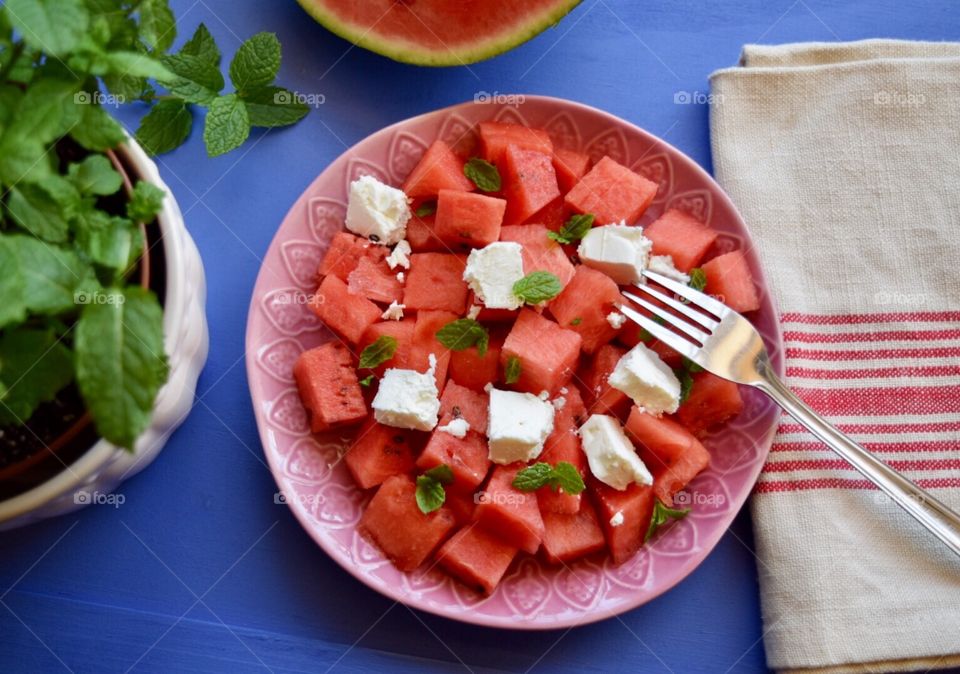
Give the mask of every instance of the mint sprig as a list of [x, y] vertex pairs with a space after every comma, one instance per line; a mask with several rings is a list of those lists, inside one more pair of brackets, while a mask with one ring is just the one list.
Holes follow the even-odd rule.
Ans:
[[576, 495], [582, 492], [585, 486], [579, 471], [570, 462], [560, 461], [553, 467], [544, 462], [538, 462], [519, 471], [512, 482], [512, 486], [521, 491], [534, 491], [548, 485], [555, 492], [559, 487], [566, 494]]
[[548, 238], [563, 244], [568, 244], [581, 239], [588, 233], [593, 226], [595, 215], [589, 214], [576, 214], [570, 217], [567, 221], [557, 232], [551, 231], [547, 233]]
[[388, 335], [383, 335], [362, 350], [359, 359], [359, 369], [373, 369], [393, 358], [397, 348], [398, 342], [396, 338]]
[[436, 338], [442, 345], [453, 351], [459, 351], [464, 350], [472, 346], [476, 346], [480, 357], [485, 356], [489, 347], [489, 334], [486, 328], [476, 320], [466, 318], [455, 320], [445, 325], [437, 331]]
[[690, 509], [675, 509], [665, 506], [659, 499], [655, 499], [655, 502], [651, 520], [644, 538], [644, 542], [648, 542], [658, 530], [662, 526], [672, 520], [677, 520], [682, 519], [689, 514]]
[[466, 162], [463, 169], [465, 176], [473, 182], [480, 191], [487, 192], [497, 192], [501, 189], [502, 183], [501, 177], [497, 168], [489, 162], [479, 157], [473, 157]]
[[543, 271], [534, 271], [514, 283], [512, 290], [516, 297], [529, 304], [538, 304], [554, 298], [562, 292], [562, 285], [559, 278], [554, 273]]
[[688, 286], [695, 290], [702, 292], [705, 288], [707, 283], [706, 275], [703, 269], [699, 267], [697, 267], [690, 270], [689, 277], [690, 275], [690, 281], [688, 282]]
[[453, 483], [454, 477], [452, 470], [445, 464], [440, 464], [417, 477], [416, 484], [415, 497], [418, 507], [424, 514], [428, 514], [440, 508], [445, 503], [445, 486]]

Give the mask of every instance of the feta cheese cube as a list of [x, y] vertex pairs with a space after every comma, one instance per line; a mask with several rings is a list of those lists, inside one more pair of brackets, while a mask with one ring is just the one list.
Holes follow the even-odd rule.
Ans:
[[378, 391], [372, 403], [376, 421], [387, 426], [426, 431], [432, 430], [437, 425], [440, 407], [439, 394], [435, 379], [436, 357], [430, 354], [430, 368], [424, 373], [413, 370], [391, 368], [386, 370], [380, 382]]
[[409, 255], [412, 251], [410, 244], [405, 239], [398, 242], [386, 259], [387, 264], [391, 270], [399, 266], [405, 269], [409, 269], [410, 265]]
[[610, 312], [606, 317], [607, 322], [611, 325], [612, 328], [619, 330], [625, 324], [626, 320], [626, 316], [618, 312]]
[[524, 277], [522, 253], [522, 246], [514, 242], [494, 242], [480, 249], [474, 249], [469, 254], [463, 278], [486, 307], [511, 310], [519, 308], [524, 302], [513, 293], [513, 285]]
[[582, 239], [578, 249], [579, 257], [584, 264], [605, 273], [618, 284], [623, 285], [638, 282], [643, 278], [642, 273], [647, 266], [653, 243], [643, 235], [642, 227], [621, 224], [611, 224], [591, 229]]
[[689, 283], [690, 279], [689, 275], [678, 270], [675, 266], [673, 259], [671, 255], [654, 255], [650, 257], [648, 264], [648, 269], [653, 272], [658, 273], [669, 278], [685, 284]]
[[662, 361], [658, 354], [641, 343], [635, 346], [620, 359], [607, 380], [611, 386], [625, 393], [642, 409], [655, 415], [675, 412], [679, 405], [681, 390], [680, 382], [669, 366]]
[[411, 216], [407, 198], [402, 190], [383, 184], [372, 176], [367, 175], [359, 178], [351, 183], [345, 224], [348, 230], [381, 245], [394, 245], [405, 238], [406, 225]]
[[438, 431], [444, 432], [461, 439], [465, 437], [470, 428], [469, 422], [462, 418], [454, 418], [448, 423], [437, 428]]
[[487, 430], [489, 457], [492, 462], [503, 465], [519, 461], [526, 462], [538, 457], [542, 451], [544, 443], [554, 428], [554, 405], [531, 394], [490, 389], [488, 426]]
[[579, 428], [583, 450], [587, 457], [590, 470], [598, 480], [617, 490], [624, 490], [631, 484], [650, 485], [653, 481], [652, 477], [617, 419], [606, 415], [594, 414]]
[[395, 320], [399, 321], [403, 318], [404, 314], [405, 305], [397, 303], [396, 301], [392, 301], [386, 310], [382, 313], [381, 318], [384, 320]]

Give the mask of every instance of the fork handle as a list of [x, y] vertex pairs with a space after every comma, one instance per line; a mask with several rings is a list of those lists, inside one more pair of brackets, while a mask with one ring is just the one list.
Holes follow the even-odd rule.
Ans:
[[829, 423], [808, 406], [771, 372], [767, 371], [764, 378], [754, 385], [766, 393], [797, 421], [849, 463], [950, 548], [955, 554], [960, 555], [960, 516], [932, 495], [890, 467]]

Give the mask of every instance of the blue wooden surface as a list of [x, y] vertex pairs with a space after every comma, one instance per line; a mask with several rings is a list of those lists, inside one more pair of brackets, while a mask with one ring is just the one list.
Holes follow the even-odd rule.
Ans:
[[[876, 0], [748, 0], [743, 2], [587, 0], [560, 25], [505, 56], [467, 68], [427, 70], [396, 64], [348, 45], [313, 23], [293, 1], [175, 0], [182, 38], [204, 20], [229, 55], [243, 38], [262, 29], [277, 32], [285, 48], [281, 82], [305, 94], [323, 94], [324, 104], [297, 128], [256, 134], [243, 150], [208, 161], [197, 132], [185, 147], [162, 159], [162, 173], [177, 195], [206, 263], [212, 350], [193, 413], [152, 467], [122, 486], [123, 507], [101, 506], [0, 536], [0, 671], [232, 671], [509, 670], [634, 672], [765, 671], [750, 523], [744, 512], [710, 558], [684, 583], [655, 602], [616, 619], [566, 632], [512, 633], [466, 626], [398, 607], [355, 581], [327, 558], [301, 530], [285, 506], [273, 504], [274, 483], [263, 462], [246, 385], [243, 360], [247, 306], [261, 258], [287, 208], [311, 180], [346, 147], [389, 123], [486, 92], [542, 93], [579, 100], [610, 111], [657, 133], [710, 168], [706, 105], [674, 103], [677, 92], [706, 93], [709, 72], [736, 62], [741, 44], [888, 37], [937, 40], [960, 38], [960, 19], [953, 2]], [[120, 110], [120, 117], [132, 124], [133, 110]]]

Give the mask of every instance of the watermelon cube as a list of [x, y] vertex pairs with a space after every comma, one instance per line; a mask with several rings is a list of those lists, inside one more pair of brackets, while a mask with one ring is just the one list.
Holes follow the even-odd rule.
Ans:
[[346, 282], [350, 273], [355, 269], [360, 259], [367, 258], [374, 262], [383, 262], [390, 251], [385, 247], [372, 243], [368, 240], [345, 231], [339, 231], [333, 237], [318, 270], [318, 276], [334, 275], [341, 280]]
[[673, 496], [687, 485], [692, 479], [709, 465], [709, 454], [696, 437], [682, 425], [667, 417], [655, 417], [633, 406], [626, 425], [626, 431], [638, 445], [638, 453], [655, 479], [653, 488], [657, 497], [668, 506], [673, 504]]
[[[565, 403], [555, 415], [554, 430], [545, 442], [543, 451], [538, 459], [553, 466], [562, 461], [572, 464], [585, 479], [587, 472], [586, 456], [581, 449], [580, 439], [577, 432], [582, 415], [583, 405], [576, 390], [572, 389], [564, 397]], [[581, 494], [564, 493], [562, 489], [553, 490], [549, 487], [538, 489], [538, 503], [542, 513], [552, 512], [569, 514], [579, 512], [581, 505]]]
[[616, 311], [624, 301], [617, 284], [605, 274], [589, 267], [581, 265], [576, 268], [574, 275], [561, 294], [548, 303], [549, 311], [561, 326], [578, 333], [581, 337], [583, 351], [591, 355], [601, 346], [609, 342], [617, 335], [618, 329], [613, 327], [606, 317]]
[[476, 494], [472, 492], [460, 492], [453, 489], [447, 489], [444, 505], [451, 511], [455, 518], [457, 526], [475, 525], [473, 520], [473, 516], [476, 504], [475, 502]]
[[482, 434], [486, 433], [489, 403], [489, 395], [485, 392], [476, 391], [461, 385], [450, 379], [444, 386], [440, 401], [440, 425], [444, 425], [457, 418], [463, 418], [470, 426], [474, 430]]
[[475, 510], [475, 519], [480, 525], [506, 543], [533, 554], [539, 547], [544, 531], [543, 521], [538, 507], [536, 494], [531, 492], [522, 492], [512, 486], [512, 482], [516, 475], [524, 466], [520, 463], [509, 466], [496, 466]]
[[481, 194], [448, 190], [441, 190], [438, 199], [434, 225], [435, 233], [441, 241], [455, 250], [474, 248], [481, 248], [499, 239], [500, 231], [507, 204], [505, 200]]
[[508, 147], [512, 145], [522, 149], [536, 151], [550, 156], [553, 151], [553, 144], [549, 136], [545, 131], [514, 124], [491, 121], [485, 121], [478, 124], [483, 158], [490, 162], [499, 165]]
[[490, 344], [484, 356], [480, 356], [479, 351], [474, 347], [452, 352], [450, 362], [449, 377], [461, 385], [476, 391], [482, 391], [487, 384], [492, 384], [497, 380], [499, 375], [501, 350], [504, 338], [491, 335]]
[[462, 278], [466, 263], [464, 256], [440, 253], [417, 253], [410, 256], [411, 267], [407, 275], [403, 298], [403, 304], [410, 310], [445, 310], [461, 315], [465, 313], [468, 288]]
[[413, 443], [415, 439], [411, 431], [389, 427], [378, 423], [371, 415], [358, 430], [343, 459], [355, 482], [363, 489], [369, 489], [382, 483], [389, 477], [410, 472], [414, 466], [414, 452]]
[[542, 540], [545, 559], [552, 564], [565, 564], [590, 554], [602, 551], [606, 547], [604, 534], [599, 523], [593, 506], [586, 501], [577, 512], [572, 514], [564, 514], [552, 512], [543, 512], [544, 534]]
[[484, 594], [490, 594], [497, 586], [519, 550], [478, 526], [469, 525], [460, 529], [442, 546], [436, 555], [439, 565], [464, 584]]
[[562, 246], [547, 236], [548, 231], [547, 227], [537, 224], [507, 226], [503, 227], [500, 234], [500, 240], [519, 243], [523, 248], [522, 254], [523, 258], [524, 273], [528, 274], [534, 271], [547, 271], [557, 276], [562, 286], [566, 286], [574, 276], [575, 269], [564, 251]]
[[571, 150], [560, 148], [555, 148], [553, 158], [553, 164], [556, 174], [559, 187], [562, 193], [568, 193], [588, 171], [590, 163], [589, 155]]
[[566, 204], [579, 213], [592, 213], [595, 217], [595, 224], [602, 225], [624, 221], [627, 225], [636, 223], [655, 197], [658, 185], [605, 156], [592, 167], [565, 196]]
[[610, 343], [600, 347], [581, 372], [580, 377], [585, 393], [585, 397], [588, 411], [592, 414], [605, 414], [622, 418], [627, 412], [632, 403], [626, 394], [610, 385], [608, 379], [621, 358], [626, 354], [626, 350]]
[[503, 346], [500, 357], [504, 368], [512, 356], [520, 360], [521, 374], [515, 386], [518, 390], [538, 394], [544, 390], [553, 395], [568, 382], [574, 371], [580, 353], [581, 339], [579, 334], [564, 328], [528, 308], [523, 308], [520, 313]]
[[374, 301], [386, 304], [401, 300], [403, 292], [403, 286], [396, 277], [396, 273], [390, 270], [386, 262], [377, 262], [368, 257], [361, 257], [357, 262], [357, 266], [348, 274], [348, 288], [351, 294], [362, 296]]
[[760, 308], [760, 299], [746, 258], [741, 250], [735, 250], [712, 259], [701, 266], [706, 276], [706, 292], [715, 296], [721, 301], [734, 310], [740, 312], [748, 312]]
[[444, 189], [464, 191], [472, 191], [475, 186], [464, 174], [463, 169], [464, 162], [443, 141], [437, 140], [428, 149], [418, 163], [409, 174], [402, 188], [409, 198], [428, 197], [435, 197]]
[[366, 298], [350, 293], [348, 286], [334, 274], [325, 277], [310, 302], [310, 307], [326, 326], [348, 342], [355, 345], [370, 326], [381, 318], [382, 309]]
[[413, 252], [447, 252], [448, 248], [435, 234], [435, 213], [419, 217], [415, 212], [407, 222], [406, 238]]
[[486, 325], [489, 323], [512, 323], [516, 318], [518, 314], [518, 310], [514, 310], [497, 308], [489, 308], [484, 305], [482, 301], [478, 299], [475, 293], [471, 291], [468, 297], [468, 306], [472, 307], [474, 306], [481, 307], [475, 319]]
[[368, 505], [361, 518], [358, 527], [360, 533], [377, 545], [400, 571], [410, 571], [422, 564], [456, 526], [454, 516], [445, 506], [428, 514], [421, 512], [415, 500], [415, 484], [409, 476], [393, 476], [384, 482]]
[[431, 434], [429, 441], [417, 460], [416, 464], [418, 468], [424, 471], [442, 464], [447, 465], [453, 473], [454, 481], [448, 489], [464, 493], [471, 493], [484, 481], [490, 466], [488, 450], [483, 433], [470, 429], [464, 438], [458, 438], [444, 431], [434, 429]]
[[563, 197], [558, 197], [529, 217], [524, 223], [530, 225], [542, 225], [552, 231], [558, 231], [565, 223], [569, 219], [571, 212], [564, 202]]
[[418, 312], [414, 329], [413, 340], [410, 358], [412, 369], [424, 372], [429, 368], [429, 357], [432, 353], [436, 358], [436, 363], [435, 375], [439, 392], [443, 390], [451, 357], [451, 351], [436, 339], [436, 333], [447, 324], [460, 317], [452, 312], [437, 310], [425, 310]]
[[359, 422], [368, 415], [351, 354], [344, 345], [334, 341], [306, 351], [299, 356], [293, 368], [293, 374], [303, 403], [309, 414], [312, 432], [318, 433], [337, 427]]
[[501, 173], [503, 181], [503, 196], [508, 201], [503, 224], [509, 225], [522, 223], [545, 206], [561, 196], [551, 156], [535, 151], [523, 149], [515, 145], [507, 146], [501, 164]]
[[741, 412], [743, 408], [743, 401], [737, 384], [706, 372], [700, 372], [692, 375], [693, 382], [689, 396], [680, 406], [676, 414], [677, 419], [694, 435], [700, 436], [711, 428], [727, 421]]
[[359, 352], [383, 336], [389, 336], [397, 340], [397, 347], [391, 359], [371, 371], [380, 378], [386, 368], [412, 369], [413, 363], [411, 355], [412, 351], [415, 321], [411, 318], [406, 318], [399, 321], [383, 321], [372, 324], [364, 333], [358, 345]]
[[[654, 506], [654, 495], [653, 486], [632, 484], [625, 490], [621, 491], [595, 480], [590, 480], [589, 488], [600, 524], [603, 530], [613, 563], [621, 564], [630, 559], [642, 546], [648, 529]], [[617, 513], [621, 514], [614, 522], [622, 518], [622, 522], [616, 526], [611, 522]]]
[[671, 208], [644, 229], [644, 235], [653, 242], [652, 253], [656, 255], [670, 255], [677, 269], [684, 272], [688, 272], [697, 265], [717, 238], [717, 232], [696, 220], [685, 212]]

